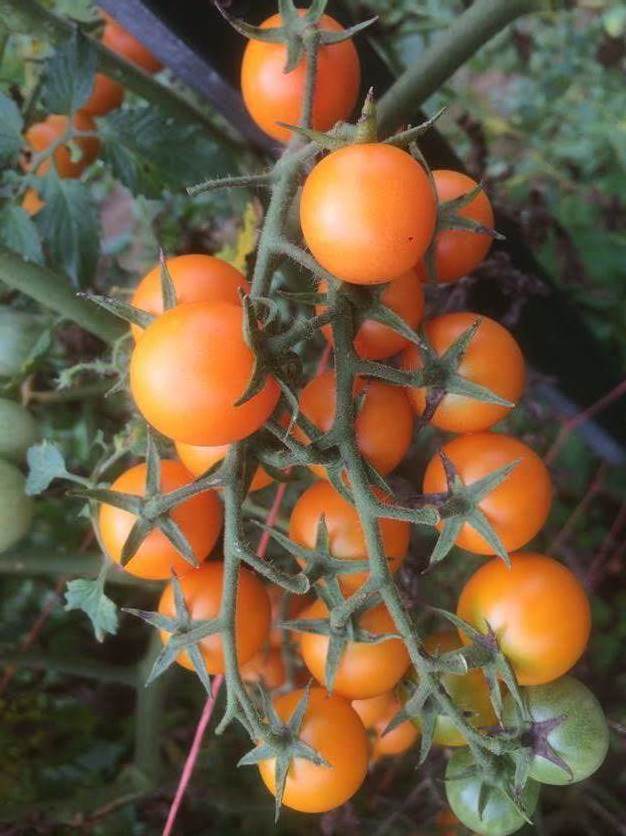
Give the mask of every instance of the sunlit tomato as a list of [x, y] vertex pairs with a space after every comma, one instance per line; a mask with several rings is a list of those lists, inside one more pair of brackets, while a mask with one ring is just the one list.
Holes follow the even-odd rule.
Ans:
[[[525, 379], [525, 366], [523, 356], [517, 343], [509, 332], [493, 319], [466, 312], [448, 314], [429, 320], [424, 327], [425, 336], [437, 355], [443, 356], [448, 348], [477, 320], [482, 321], [456, 371], [461, 377], [487, 388], [495, 394], [514, 403], [518, 400], [523, 390]], [[430, 421], [432, 425], [449, 432], [468, 433], [487, 429], [500, 420], [509, 412], [509, 408], [456, 394], [446, 394], [438, 406]], [[421, 351], [415, 344], [410, 344], [402, 354], [402, 368], [415, 370], [423, 367]], [[407, 390], [417, 414], [422, 416], [426, 401], [426, 391], [423, 387]]]
[[94, 83], [91, 95], [81, 109], [85, 112], [92, 116], [101, 116], [105, 115], [111, 111], [120, 107], [124, 97], [124, 89], [122, 85], [107, 76], [97, 72], [94, 77]]
[[[546, 521], [551, 506], [552, 490], [550, 476], [542, 461], [533, 450], [515, 438], [501, 434], [485, 432], [458, 437], [442, 447], [464, 483], [470, 485], [501, 467], [519, 459], [519, 463], [504, 481], [479, 502], [479, 507], [484, 513], [507, 551], [518, 549], [534, 537]], [[493, 550], [484, 539], [469, 523], [465, 523], [455, 541], [462, 548], [478, 554], [494, 554]], [[423, 487], [425, 493], [438, 493], [446, 490], [447, 486], [444, 470], [439, 454], [430, 460], [425, 473]]]
[[[236, 268], [219, 258], [202, 254], [187, 254], [167, 259], [166, 264], [174, 285], [178, 304], [194, 302], [223, 302], [235, 305], [240, 305], [239, 289], [248, 294], [250, 288], [246, 279]], [[163, 301], [161, 287], [161, 265], [157, 265], [145, 275], [136, 288], [131, 301], [133, 306], [157, 315], [163, 313]], [[136, 340], [142, 335], [143, 329], [133, 325], [131, 329]]]
[[[402, 318], [410, 328], [415, 329], [421, 321], [424, 308], [424, 297], [421, 283], [414, 270], [410, 270], [389, 283], [383, 290], [380, 296], [380, 302]], [[395, 330], [372, 319], [366, 319], [358, 328], [354, 341], [354, 348], [360, 356], [366, 359], [385, 359], [397, 353], [407, 345], [408, 341]], [[333, 342], [331, 325], [326, 325], [321, 330], [326, 340], [332, 345]], [[327, 291], [327, 282], [321, 281], [318, 290], [323, 293]], [[320, 314], [326, 310], [325, 305], [317, 305], [315, 313]]]
[[[221, 501], [215, 491], [208, 491], [188, 499], [169, 513], [187, 539], [198, 561], [203, 561], [213, 548], [222, 527], [223, 515]], [[126, 571], [138, 577], [149, 579], [170, 579], [172, 570], [180, 575], [190, 572], [193, 568], [178, 552], [162, 532], [155, 528], [148, 535], [125, 567]], [[111, 559], [119, 563], [124, 545], [136, 520], [136, 516], [112, 505], [102, 504], [99, 513], [99, 532], [105, 550]], [[111, 490], [138, 496], [145, 495], [147, 466], [143, 463], [130, 468], [114, 481]], [[161, 491], [170, 492], [190, 483], [193, 478], [182, 464], [173, 460], [162, 460], [161, 465]]]
[[[175, 445], [178, 456], [183, 463], [194, 476], [201, 476], [225, 457], [230, 445], [202, 446], [195, 446], [176, 441]], [[249, 491], [261, 490], [271, 484], [273, 480], [260, 465], [252, 479]]]
[[[329, 695], [321, 688], [311, 688], [308, 705], [299, 733], [299, 738], [319, 753], [330, 766], [317, 765], [306, 759], [294, 757], [288, 772], [283, 800], [285, 806], [302, 812], [319, 813], [333, 809], [344, 803], [359, 789], [367, 773], [368, 751], [366, 734], [360, 719], [348, 702], [339, 696]], [[290, 720], [303, 695], [304, 690], [297, 690], [274, 699], [274, 706], [280, 718], [286, 723]], [[275, 758], [259, 762], [259, 770], [262, 780], [273, 795], [276, 791], [275, 776]]]
[[405, 151], [387, 144], [354, 144], [334, 151], [317, 163], [305, 181], [300, 204], [300, 221], [306, 243], [321, 266], [340, 279], [357, 284], [378, 284], [392, 280], [414, 267], [424, 253], [433, 235], [436, 217], [436, 202], [427, 176], [423, 168]]
[[371, 749], [371, 760], [375, 761], [384, 756], [398, 755], [403, 753], [413, 746], [419, 737], [419, 732], [410, 720], [404, 722], [386, 734], [384, 733], [389, 723], [401, 709], [401, 704], [392, 692], [388, 692], [382, 695], [368, 699], [352, 701], [352, 706], [360, 717], [367, 731]]
[[[357, 444], [365, 459], [383, 476], [393, 470], [405, 456], [412, 439], [414, 417], [409, 401], [402, 389], [377, 381], [359, 379], [354, 391], [363, 395], [355, 424]], [[313, 378], [303, 389], [300, 396], [301, 412], [323, 432], [330, 430], [334, 421], [336, 405], [336, 380], [334, 371], [328, 370]], [[325, 468], [320, 465], [312, 465], [311, 470], [323, 479], [326, 475]], [[303, 434], [297, 427], [294, 434], [303, 439]]]
[[261, 682], [267, 689], [272, 690], [277, 688], [284, 684], [286, 680], [286, 673], [281, 651], [277, 648], [269, 648], [261, 650], [241, 668], [241, 675], [245, 682], [256, 683]]
[[[409, 664], [409, 655], [401, 639], [393, 638], [378, 643], [348, 642], [336, 672], [333, 691], [349, 699], [363, 699], [376, 696], [392, 689], [404, 674]], [[326, 684], [325, 668], [330, 636], [304, 632], [300, 636], [300, 652], [307, 667], [320, 684]], [[358, 624], [362, 629], [375, 634], [395, 633], [396, 629], [393, 620], [384, 605], [380, 604], [363, 612], [358, 618]], [[328, 611], [322, 600], [318, 599], [300, 615], [299, 619], [328, 619]]]
[[107, 15], [107, 20], [102, 37], [102, 43], [113, 52], [151, 74], [159, 71], [162, 67], [161, 62], [141, 43], [111, 17]]
[[28, 215], [32, 216], [38, 213], [46, 203], [40, 197], [37, 191], [33, 188], [28, 188], [25, 193], [22, 202], [22, 207]]
[[[97, 157], [100, 147], [100, 142], [96, 135], [92, 137], [77, 137], [72, 141], [80, 150], [82, 154], [79, 159], [72, 159], [72, 150], [68, 144], [61, 144], [52, 155], [57, 172], [61, 178], [79, 178], [83, 172]], [[70, 121], [68, 116], [52, 114], [42, 121], [34, 124], [26, 131], [25, 136], [26, 142], [33, 156], [45, 150], [63, 136], [67, 131]], [[82, 132], [96, 132], [96, 127], [94, 121], [88, 114], [78, 111], [74, 116], [72, 122], [75, 129]], [[47, 158], [37, 168], [36, 174], [43, 175], [51, 168], [51, 158]], [[27, 162], [25, 166], [29, 171], [32, 164]]]
[[[486, 632], [488, 624], [497, 637], [500, 647], [511, 663], [521, 685], [538, 685], [552, 681], [567, 672], [583, 653], [589, 637], [591, 621], [588, 598], [581, 584], [569, 569], [550, 557], [535, 553], [512, 555], [510, 570], [498, 557], [490, 560], [471, 576], [462, 590], [457, 609], [459, 616], [482, 632]], [[464, 642], [469, 640], [461, 633]]]
[[[290, 517], [289, 536], [292, 541], [308, 549], [315, 549], [319, 524], [323, 516], [328, 531], [330, 552], [335, 557], [346, 560], [367, 560], [367, 551], [364, 534], [356, 509], [349, 503], [326, 481], [319, 481], [307, 488], [296, 501]], [[384, 518], [377, 521], [382, 544], [391, 571], [395, 573], [405, 559], [408, 550], [410, 534], [410, 524], [404, 521]], [[367, 580], [368, 572], [340, 575], [340, 584], [345, 593], [353, 592]]]
[[[452, 282], [463, 277], [475, 269], [483, 260], [491, 247], [492, 237], [487, 234], [455, 229], [443, 229], [436, 235], [435, 254], [435, 263], [438, 282], [445, 283]], [[433, 170], [433, 174], [438, 200], [442, 203], [458, 198], [472, 191], [478, 183], [463, 173], [449, 170]], [[469, 218], [490, 229], [494, 228], [494, 217], [491, 204], [485, 192], [481, 190], [471, 202], [456, 212], [462, 217]], [[418, 267], [420, 276], [424, 279], [429, 278], [423, 261]]]
[[[279, 648], [283, 646], [285, 631], [278, 626], [280, 622], [295, 619], [303, 609], [311, 603], [311, 597], [307, 595], [296, 595], [288, 594], [285, 602], [286, 593], [279, 585], [270, 584], [266, 587], [271, 605], [271, 621], [272, 625], [269, 638], [270, 646]], [[298, 634], [292, 632], [290, 638], [297, 639]]]
[[[464, 713], [469, 723], [479, 729], [495, 726], [496, 720], [491, 701], [487, 682], [481, 670], [474, 669], [463, 675], [445, 674], [441, 675], [441, 683], [459, 710]], [[447, 715], [441, 714], [436, 718], [433, 742], [445, 746], [465, 746], [467, 742], [462, 734]], [[453, 651], [463, 646], [457, 632], [445, 631], [430, 635], [424, 641], [424, 649], [431, 655], [435, 656]], [[419, 729], [420, 720], [416, 717], [414, 721]]]
[[[306, 57], [302, 58], [296, 67], [289, 73], [284, 72], [287, 59], [286, 44], [249, 40], [244, 52], [241, 73], [241, 85], [244, 102], [252, 118], [265, 133], [282, 142], [286, 142], [292, 137], [292, 132], [276, 123], [281, 122], [291, 125], [299, 125], [306, 82]], [[360, 86], [360, 64], [354, 44], [349, 39], [338, 44], [322, 46], [318, 51], [312, 123], [315, 130], [327, 131], [338, 121], [347, 119], [355, 106]], [[327, 14], [320, 18], [319, 27], [328, 31], [343, 31], [343, 27]], [[282, 17], [277, 13], [260, 24], [263, 29], [278, 27], [282, 24]]]
[[[236, 602], [236, 621], [235, 625], [237, 657], [239, 665], [244, 665], [257, 653], [267, 639], [270, 620], [270, 607], [264, 583], [253, 573], [242, 567], [239, 571]], [[186, 605], [192, 621], [210, 620], [220, 614], [224, 568], [222, 561], [211, 561], [183, 576], [180, 581]], [[201, 639], [199, 646], [209, 674], [223, 673], [225, 668], [221, 636], [217, 633]], [[173, 585], [169, 583], [164, 590], [159, 603], [158, 612], [168, 617], [175, 617], [175, 605]], [[193, 664], [187, 651], [183, 649], [177, 658], [177, 663], [189, 669], [193, 669]], [[166, 645], [170, 634], [162, 630], [160, 634], [162, 642]]]
[[254, 355], [245, 342], [242, 331], [243, 315], [241, 308], [223, 303], [187, 303], [165, 312], [146, 329], [132, 352], [130, 367], [130, 387], [136, 403], [144, 418], [160, 432], [174, 440], [201, 446], [214, 446], [240, 440], [258, 430], [271, 414], [279, 398], [280, 390], [274, 378], [268, 378], [260, 391], [242, 405], [234, 405], [245, 392], [253, 370]]

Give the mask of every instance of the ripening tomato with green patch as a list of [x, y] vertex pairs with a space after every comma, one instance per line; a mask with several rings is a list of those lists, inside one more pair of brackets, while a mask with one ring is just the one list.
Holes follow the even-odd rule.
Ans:
[[[237, 661], [240, 666], [251, 660], [267, 640], [270, 623], [270, 604], [263, 582], [252, 572], [242, 566], [239, 570], [237, 589], [235, 627]], [[186, 574], [180, 580], [183, 595], [190, 618], [194, 621], [210, 620], [219, 616], [222, 599], [224, 568], [222, 561], [210, 561]], [[198, 644], [209, 675], [224, 673], [225, 667], [221, 635], [217, 633], [202, 638]], [[176, 617], [173, 584], [169, 583], [165, 588], [160, 599], [158, 609], [160, 614], [170, 618]], [[178, 664], [190, 670], [195, 669], [186, 649], [182, 649], [177, 658]], [[161, 629], [160, 636], [165, 645], [169, 640], [169, 633]]]
[[[337, 695], [328, 695], [324, 689], [315, 687], [310, 689], [308, 703], [299, 732], [299, 738], [320, 754], [329, 766], [315, 764], [309, 760], [297, 757], [292, 760], [287, 776], [282, 802], [284, 806], [301, 812], [312, 813], [326, 812], [340, 806], [353, 796], [366, 778], [368, 759], [368, 747], [366, 734], [362, 722], [348, 701]], [[301, 689], [274, 698], [273, 704], [278, 716], [285, 722], [289, 722], [305, 691]], [[272, 794], [276, 794], [275, 759], [271, 758], [258, 764], [259, 772], [264, 783]]]
[[173, 440], [200, 446], [214, 446], [241, 440], [259, 429], [271, 415], [279, 399], [280, 389], [275, 379], [269, 375], [258, 393], [244, 403], [237, 405], [237, 401], [244, 395], [253, 371], [255, 357], [243, 337], [243, 313], [241, 307], [222, 303], [197, 302], [179, 305], [164, 313], [151, 323], [135, 346], [130, 360], [130, 388], [137, 407], [146, 420], [157, 430]]
[[[186, 538], [199, 563], [204, 560], [213, 548], [221, 530], [223, 521], [223, 511], [221, 501], [215, 491], [210, 490], [192, 497], [176, 506], [169, 513]], [[158, 580], [170, 578], [173, 570], [179, 575], [193, 571], [193, 567], [179, 553], [161, 530], [154, 528], [145, 538], [134, 555], [124, 567], [130, 574], [146, 579]], [[110, 558], [116, 563], [120, 562], [124, 545], [137, 518], [134, 514], [104, 502], [99, 509], [98, 528], [103, 547]], [[129, 468], [111, 484], [111, 490], [136, 496], [145, 496], [147, 469], [145, 462]], [[193, 481], [193, 477], [182, 464], [174, 460], [162, 460], [160, 467], [160, 492], [168, 493], [183, 487]]]
[[[355, 393], [361, 398], [356, 418], [355, 427], [357, 444], [362, 455], [383, 476], [392, 471], [403, 459], [411, 443], [414, 423], [413, 411], [405, 393], [401, 388], [377, 381], [359, 378], [355, 385]], [[326, 370], [308, 382], [300, 394], [300, 408], [303, 414], [323, 432], [330, 430], [335, 419], [336, 403], [336, 379], [334, 370]], [[321, 478], [326, 478], [326, 469], [321, 465], [311, 465], [310, 469]], [[294, 429], [294, 435], [301, 440], [307, 440], [305, 433], [297, 425]]]
[[[334, 557], [344, 560], [367, 560], [367, 546], [357, 510], [335, 490], [331, 484], [325, 481], [317, 481], [307, 488], [296, 501], [291, 514], [289, 524], [289, 536], [292, 541], [311, 550], [315, 550], [320, 524], [323, 516], [328, 535], [330, 552]], [[382, 546], [391, 572], [396, 572], [402, 564], [408, 552], [411, 527], [407, 521], [379, 518], [378, 525]], [[366, 571], [339, 575], [339, 583], [345, 595], [353, 592], [366, 581], [370, 574]]]
[[340, 279], [357, 284], [381, 284], [397, 278], [415, 266], [426, 250], [434, 232], [436, 217], [436, 201], [426, 172], [410, 154], [392, 145], [377, 143], [365, 143], [346, 146], [329, 154], [318, 162], [305, 181], [300, 202], [300, 222], [306, 244], [321, 266]]
[[[509, 331], [491, 318], [467, 312], [458, 312], [435, 317], [424, 324], [424, 335], [438, 357], [443, 357], [447, 350], [477, 321], [481, 321], [455, 372], [465, 379], [488, 389], [494, 394], [513, 403], [517, 402], [523, 391], [525, 380], [525, 364], [521, 350]], [[507, 415], [511, 408], [455, 393], [446, 393], [428, 422], [441, 430], [457, 433], [473, 433], [488, 429]], [[421, 370], [424, 366], [422, 350], [411, 342], [402, 354], [401, 364], [404, 369]], [[427, 391], [424, 387], [407, 389], [407, 393], [417, 414], [421, 416], [425, 411]]]
[[[457, 437], [444, 445], [443, 449], [465, 485], [471, 485], [499, 468], [517, 461], [517, 465], [507, 477], [478, 503], [479, 509], [483, 512], [507, 551], [512, 551], [525, 545], [537, 534], [544, 524], [549, 513], [552, 499], [552, 484], [547, 468], [535, 452], [516, 438], [497, 433], [485, 432]], [[455, 541], [458, 546], [471, 552], [484, 555], [493, 554], [494, 550], [469, 522], [464, 522]], [[440, 457], [437, 453], [427, 465], [423, 482], [424, 493], [444, 493], [447, 488], [446, 474]]]
[[[175, 441], [176, 451], [181, 461], [194, 476], [198, 477], [203, 475], [211, 468], [223, 460], [227, 453], [230, 445], [202, 446], [197, 446]], [[272, 478], [260, 465], [256, 470], [248, 489], [252, 492], [265, 488], [273, 482]]]
[[153, 55], [151, 51], [106, 13], [102, 13], [106, 22], [102, 37], [102, 43], [113, 52], [150, 74], [158, 72], [163, 66], [159, 60]]
[[[529, 552], [511, 555], [511, 568], [507, 567], [500, 558], [493, 558], [474, 573], [463, 587], [457, 607], [457, 615], [481, 632], [487, 633], [489, 627], [496, 634], [500, 648], [509, 660], [521, 685], [539, 685], [550, 682], [568, 672], [584, 652], [590, 634], [591, 620], [589, 601], [582, 585], [569, 569], [554, 559], [542, 554]], [[461, 637], [466, 644], [471, 640], [461, 632]]]
[[388, 725], [402, 707], [394, 692], [390, 691], [379, 696], [361, 700], [352, 700], [352, 706], [360, 717], [367, 732], [370, 745], [370, 759], [372, 763], [385, 756], [394, 756], [402, 754], [414, 745], [419, 737], [419, 731], [411, 721], [407, 720], [385, 734]]
[[[182, 304], [196, 302], [240, 304], [239, 292], [249, 293], [250, 289], [249, 284], [241, 272], [220, 258], [202, 254], [186, 254], [166, 259], [166, 266], [171, 277], [176, 294], [177, 303]], [[161, 265], [156, 265], [141, 279], [131, 299], [131, 304], [135, 307], [155, 315], [163, 314], [163, 299], [161, 287]], [[141, 337], [144, 329], [132, 324], [131, 328], [135, 341]]]
[[[485, 258], [491, 246], [492, 236], [488, 234], [460, 229], [440, 229], [436, 234], [434, 245], [434, 263], [438, 282], [447, 283], [455, 281], [472, 272]], [[460, 172], [449, 170], [432, 170], [439, 205], [462, 197], [472, 192], [478, 184], [471, 178]], [[494, 216], [490, 201], [482, 188], [469, 203], [456, 211], [460, 217], [470, 219], [488, 229], [494, 229]], [[429, 279], [428, 269], [424, 259], [418, 266], [419, 275], [424, 280]]]
[[[285, 73], [287, 50], [285, 43], [271, 43], [252, 39], [246, 44], [241, 70], [241, 85], [243, 100], [251, 117], [261, 129], [272, 138], [286, 144], [293, 135], [289, 129], [278, 124], [299, 125], [301, 116], [306, 82], [306, 59], [304, 55], [292, 71]], [[360, 86], [360, 64], [354, 43], [349, 39], [336, 44], [322, 45], [318, 51], [312, 118], [312, 127], [319, 131], [328, 131], [337, 121], [345, 121], [354, 110]], [[330, 16], [323, 14], [316, 28], [334, 32], [343, 32], [343, 27]], [[275, 14], [260, 24], [262, 30], [282, 26], [281, 14]], [[299, 10], [301, 16], [305, 10]]]
[[124, 96], [124, 89], [122, 85], [105, 75], [97, 72], [94, 77], [94, 82], [92, 91], [90, 96], [86, 103], [82, 106], [81, 110], [91, 116], [103, 116], [113, 110], [119, 108], [122, 103]]
[[[414, 331], [421, 322], [424, 310], [424, 297], [422, 285], [414, 269], [409, 270], [383, 287], [379, 299], [380, 303], [399, 316]], [[409, 341], [398, 332], [374, 319], [365, 319], [358, 327], [353, 344], [358, 355], [365, 359], [379, 360], [390, 357], [409, 345]], [[333, 344], [331, 325], [325, 325], [321, 330], [328, 343]], [[325, 293], [329, 286], [323, 280], [319, 286], [319, 292]], [[327, 309], [325, 305], [316, 305], [316, 314], [321, 314]]]
[[[400, 638], [390, 638], [377, 643], [348, 641], [335, 675], [333, 692], [350, 699], [363, 699], [379, 695], [394, 688], [409, 666], [409, 656], [404, 644]], [[305, 665], [320, 684], [326, 684], [325, 668], [330, 636], [303, 632], [300, 637], [300, 651]], [[385, 634], [396, 633], [395, 623], [383, 603], [362, 612], [357, 619], [359, 628], [374, 634]], [[299, 615], [299, 620], [328, 619], [328, 610], [322, 599], [318, 599]]]
[[[100, 140], [95, 136], [78, 136], [71, 141], [80, 150], [80, 156], [77, 160], [69, 143], [61, 143], [54, 151], [52, 155], [36, 166], [36, 174], [43, 175], [50, 170], [53, 161], [59, 177], [74, 179], [79, 178], [84, 171], [97, 158], [100, 148]], [[66, 134], [70, 126], [70, 118], [64, 115], [50, 114], [42, 121], [31, 125], [25, 133], [26, 144], [33, 157], [48, 149]], [[72, 118], [71, 123], [76, 131], [87, 133], [96, 133], [96, 126], [91, 116], [79, 110]], [[33, 160], [25, 160], [24, 166], [25, 170], [32, 170]]]

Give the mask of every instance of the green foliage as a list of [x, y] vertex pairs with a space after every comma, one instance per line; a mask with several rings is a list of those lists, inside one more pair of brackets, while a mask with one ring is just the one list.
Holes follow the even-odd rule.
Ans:
[[66, 44], [55, 51], [46, 66], [42, 91], [42, 100], [48, 112], [69, 115], [75, 113], [88, 99], [92, 91], [96, 62], [95, 51], [87, 39], [76, 30]]
[[103, 593], [104, 577], [102, 572], [100, 577], [96, 581], [82, 579], [78, 579], [68, 582], [66, 590], [66, 610], [80, 609], [87, 614], [93, 626], [95, 636], [98, 642], [102, 642], [107, 634], [116, 634], [118, 627], [117, 605]]
[[25, 259], [34, 261], [38, 263], [43, 263], [43, 257], [42, 246], [36, 226], [27, 213], [19, 206], [8, 203], [0, 208], [0, 243], [9, 249], [22, 254]]
[[0, 164], [12, 163], [22, 147], [22, 139], [21, 134], [23, 122], [20, 112], [15, 102], [6, 95], [0, 92]]

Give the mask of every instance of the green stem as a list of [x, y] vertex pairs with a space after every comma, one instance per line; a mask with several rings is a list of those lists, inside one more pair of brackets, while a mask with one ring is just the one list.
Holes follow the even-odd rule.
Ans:
[[44, 391], [31, 391], [28, 393], [29, 401], [35, 401], [41, 403], [62, 403], [91, 398], [100, 396], [106, 394], [112, 387], [114, 383], [110, 380], [105, 380], [87, 384], [63, 389]]
[[[6, 575], [20, 577], [45, 576], [62, 577], [98, 577], [102, 563], [102, 556], [98, 554], [68, 555], [47, 552], [43, 554], [17, 554], [5, 553], [0, 560], [0, 575]], [[146, 581], [135, 577], [126, 572], [113, 569], [107, 577], [107, 583], [125, 586], [139, 586], [146, 589]], [[155, 583], [149, 583], [152, 588], [159, 589], [161, 584]]]
[[6, 652], [0, 653], [0, 665], [22, 668], [33, 668], [73, 676], [88, 678], [103, 682], [116, 682], [134, 687], [138, 686], [137, 670], [133, 665], [129, 667], [110, 665], [96, 661], [92, 661], [83, 657], [79, 661], [74, 661], [66, 657], [57, 657], [53, 655], [20, 650], [15, 652]]
[[114, 342], [126, 332], [126, 326], [115, 317], [91, 303], [77, 296], [65, 278], [48, 268], [24, 260], [19, 254], [0, 248], [0, 280], [8, 286], [28, 295], [44, 306], [73, 321], [105, 342]]
[[157, 632], [152, 634], [146, 654], [139, 664], [138, 675], [137, 699], [135, 713], [135, 739], [134, 764], [147, 779], [150, 785], [156, 785], [161, 771], [161, 759], [160, 755], [161, 737], [159, 730], [162, 726], [165, 709], [165, 699], [171, 678], [166, 675], [159, 677], [146, 688], [143, 684], [147, 678], [157, 656], [163, 647]]

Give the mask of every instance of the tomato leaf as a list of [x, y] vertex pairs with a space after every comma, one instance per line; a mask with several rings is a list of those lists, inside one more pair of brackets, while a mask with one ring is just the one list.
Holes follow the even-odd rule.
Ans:
[[29, 471], [26, 483], [25, 491], [28, 496], [33, 496], [42, 493], [55, 478], [67, 478], [68, 474], [63, 455], [57, 447], [49, 442], [45, 441], [31, 447], [27, 453], [27, 460]]
[[19, 109], [13, 100], [0, 91], [0, 164], [4, 165], [13, 161], [19, 152], [23, 144], [22, 133], [23, 121]]
[[76, 29], [66, 43], [57, 50], [47, 63], [42, 94], [42, 98], [48, 111], [52, 113], [69, 115], [75, 113], [88, 99], [92, 92], [96, 65], [96, 54], [90, 42]]
[[43, 255], [37, 227], [25, 211], [19, 206], [8, 203], [0, 209], [0, 242], [9, 249], [19, 253], [25, 260], [43, 263]]
[[77, 579], [68, 582], [65, 595], [66, 602], [65, 609], [70, 610], [79, 609], [86, 613], [92, 623], [96, 639], [102, 643], [106, 633], [115, 634], [118, 628], [118, 619], [117, 608], [113, 601], [106, 596], [103, 589], [103, 580], [99, 578], [95, 580]]

